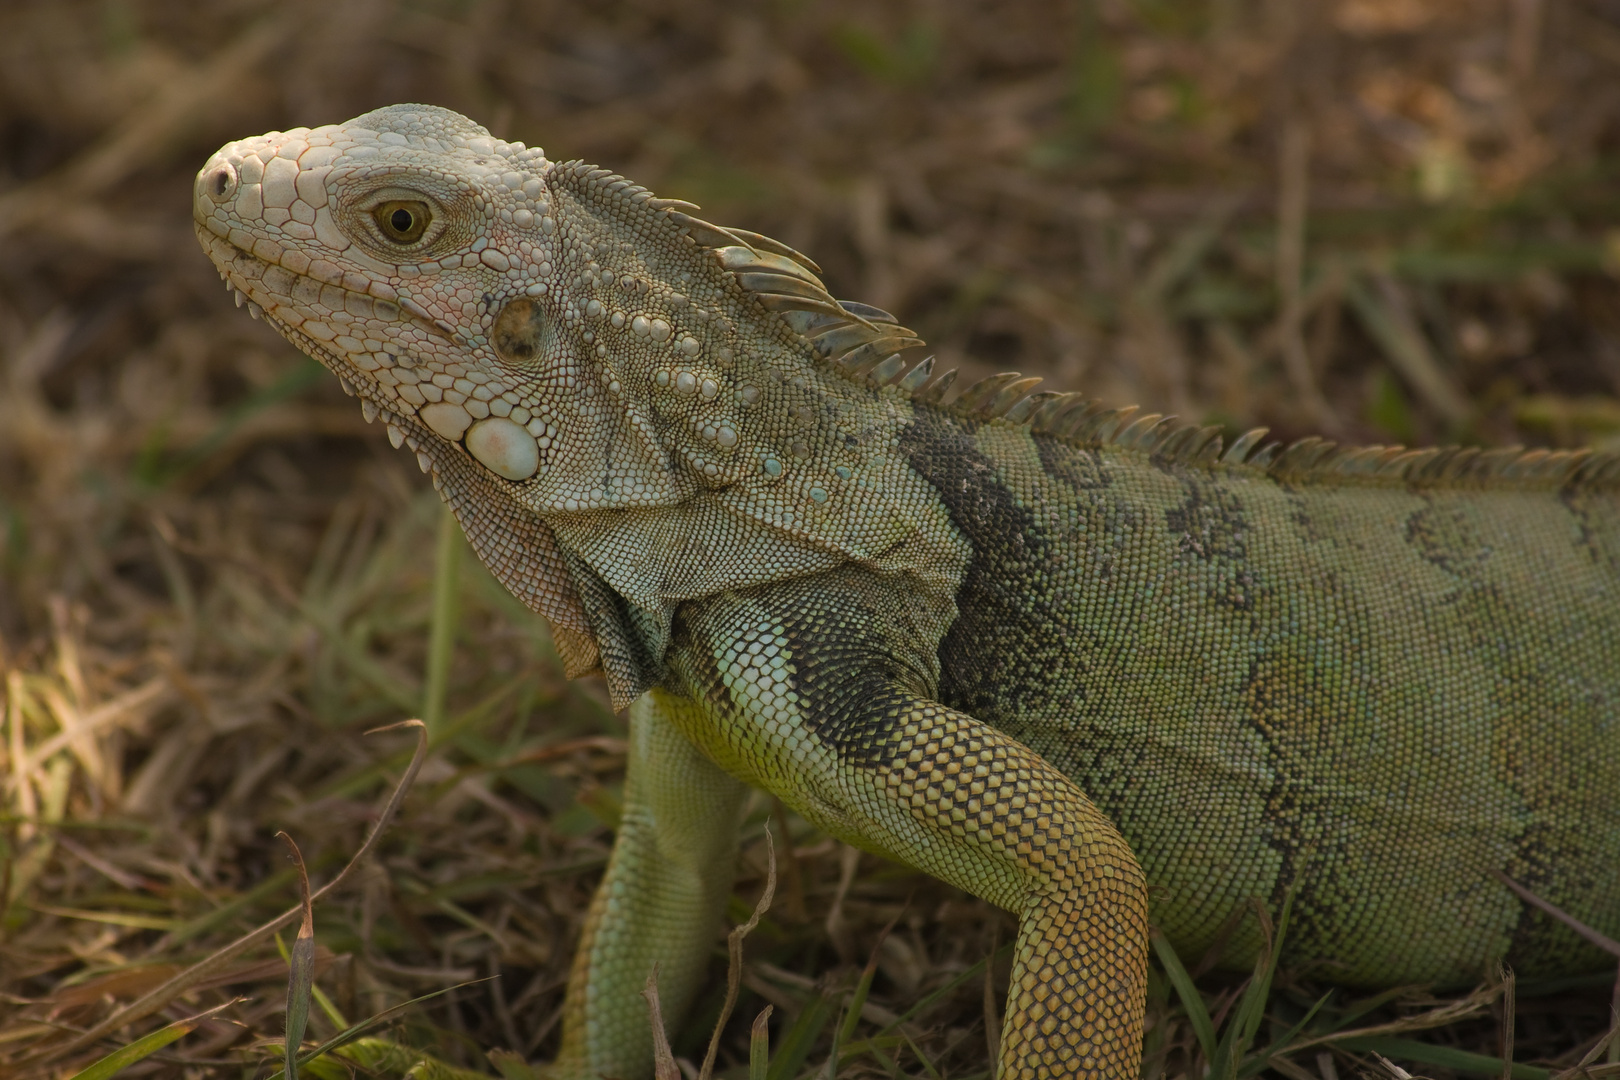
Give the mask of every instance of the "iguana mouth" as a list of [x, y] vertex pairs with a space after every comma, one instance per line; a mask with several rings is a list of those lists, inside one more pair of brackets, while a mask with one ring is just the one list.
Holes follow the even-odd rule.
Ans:
[[[275, 302], [262, 282], [269, 273], [287, 273], [294, 284], [283, 292], [297, 299], [299, 289], [309, 290], [330, 308], [368, 317], [398, 318], [412, 322], [437, 336], [445, 337], [447, 332], [424, 313], [411, 311], [407, 306], [339, 285], [327, 283], [267, 261], [216, 234], [199, 221], [195, 230], [219, 271], [226, 288], [253, 317], [270, 321], [303, 351], [337, 375], [345, 392], [360, 399], [363, 417], [369, 424], [381, 420], [386, 426], [390, 443], [396, 448], [406, 447], [415, 453], [421, 472], [432, 475], [436, 467], [431, 450], [447, 442], [428, 427], [409, 403], [397, 402], [397, 393], [383, 386], [353, 359], [353, 353], [333, 348], [330, 342], [304, 332], [305, 318], [287, 319], [287, 313], [298, 314], [293, 306]], [[458, 449], [466, 453], [466, 448], [455, 442]]]
[[[215, 234], [200, 222], [195, 226], [199, 238], [219, 272], [227, 291], [233, 294], [238, 307], [246, 307], [253, 318], [272, 322], [281, 332], [294, 338], [299, 348], [338, 375], [346, 391], [371, 403], [379, 414], [387, 396], [372, 378], [349, 359], [347, 354], [329, 347], [329, 343], [304, 332], [305, 319], [292, 306], [276, 302], [262, 284], [264, 276], [274, 268], [297, 280], [297, 286], [319, 295], [324, 285], [308, 275], [299, 275], [285, 268], [267, 261]], [[346, 311], [349, 297], [362, 295], [338, 285], [325, 287], [339, 293]]]
[[[364, 290], [356, 287], [359, 276], [335, 271], [328, 280], [286, 265], [285, 260], [275, 263], [213, 231], [205, 221], [198, 221], [195, 226], [199, 239], [215, 263], [227, 285], [256, 318], [270, 313], [279, 324], [301, 329], [307, 320], [294, 306], [272, 300], [269, 295], [272, 275], [286, 275], [286, 283], [273, 291], [292, 299], [322, 304], [332, 311], [358, 318], [410, 321], [430, 335], [459, 344], [454, 328], [435, 318], [382, 282], [367, 279]], [[267, 287], [261, 291], [254, 286], [261, 282]], [[313, 340], [329, 340], [310, 334]]]

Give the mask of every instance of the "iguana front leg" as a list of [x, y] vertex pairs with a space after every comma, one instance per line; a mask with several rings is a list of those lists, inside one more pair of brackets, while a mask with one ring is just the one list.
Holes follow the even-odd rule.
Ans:
[[1073, 783], [1014, 738], [932, 699], [932, 642], [918, 639], [928, 619], [914, 581], [847, 569], [691, 602], [679, 610], [668, 662], [671, 684], [686, 700], [657, 692], [671, 720], [727, 770], [775, 793], [811, 821], [838, 837], [917, 867], [1018, 914], [1021, 924], [1001, 1045], [1001, 1077], [1136, 1077], [1145, 1003], [1147, 934], [1145, 882], [1137, 862], [1118, 832]]
[[719, 769], [670, 723], [654, 695], [643, 695], [629, 708], [630, 748], [622, 819], [607, 871], [591, 905], [567, 989], [561, 1053], [546, 1073], [557, 1080], [597, 1080], [601, 1077], [630, 1078], [651, 1074], [653, 1057], [647, 1005], [640, 995], [653, 964], [658, 964], [660, 1000], [667, 1019], [679, 1018], [701, 978], [734, 875], [739, 811], [748, 788]]

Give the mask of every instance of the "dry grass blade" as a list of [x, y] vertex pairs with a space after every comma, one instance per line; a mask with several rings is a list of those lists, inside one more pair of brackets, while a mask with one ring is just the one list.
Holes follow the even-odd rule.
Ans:
[[774, 897], [777, 880], [776, 858], [771, 831], [768, 826], [764, 832], [766, 844], [767, 868], [765, 888], [748, 921], [734, 928], [728, 935], [728, 959], [727, 992], [699, 1073], [699, 1080], [710, 1080], [717, 1059], [722, 1033], [735, 1007], [742, 983], [743, 973], [743, 941], [757, 926], [770, 907]]
[[1601, 1076], [1620, 1075], [1620, 1062], [1610, 1062], [1605, 1065], [1595, 1065], [1598, 1058], [1602, 1056], [1620, 1041], [1620, 1021], [1617, 1021], [1603, 1038], [1598, 1039], [1594, 1044], [1573, 1067], [1555, 1075], [1554, 1080], [1588, 1080]]
[[647, 1003], [654, 1050], [654, 1070], [655, 1080], [682, 1080], [682, 1075], [670, 1047], [662, 1013], [657, 984], [658, 964], [654, 962], [641, 994]]
[[824, 929], [838, 951], [840, 958], [847, 962], [853, 959], [855, 954], [851, 945], [849, 931], [844, 919], [844, 906], [855, 877], [860, 858], [860, 852], [852, 846], [842, 845], [839, 852], [840, 859], [838, 883], [824, 921]]
[[0, 238], [73, 200], [102, 192], [153, 157], [166, 151], [203, 111], [217, 102], [217, 87], [250, 71], [296, 30], [292, 18], [269, 18], [251, 27], [207, 63], [171, 82], [160, 99], [129, 115], [103, 139], [56, 172], [0, 199]]
[[1335, 1032], [1302, 1040], [1278, 1051], [1282, 1053], [1294, 1054], [1309, 1048], [1337, 1043], [1352, 1039], [1400, 1034], [1437, 1028], [1477, 1016], [1489, 1009], [1502, 993], [1502, 984], [1480, 986], [1468, 995], [1431, 1009], [1386, 1023]]
[[[1620, 1009], [1610, 1011], [1610, 1029], [1581, 1056], [1581, 1061], [1575, 1062], [1575, 1066], [1557, 1075], [1553, 1080], [1577, 1080], [1584, 1077], [1598, 1077], [1602, 1075], [1620, 1075]], [[1606, 1065], [1593, 1064], [1602, 1056], [1610, 1057]]]
[[1369, 334], [1381, 347], [1388, 360], [1426, 404], [1449, 425], [1458, 425], [1468, 417], [1470, 406], [1443, 369], [1412, 311], [1407, 294], [1401, 283], [1386, 271], [1373, 271], [1370, 284], [1353, 280], [1348, 284], [1347, 295]]
[[1392, 1080], [1420, 1080], [1420, 1078], [1414, 1078], [1413, 1075], [1380, 1054], [1374, 1053], [1373, 1057]]
[[1301, 117], [1290, 115], [1283, 123], [1280, 141], [1276, 257], [1278, 293], [1281, 299], [1276, 332], [1288, 375], [1305, 414], [1311, 424], [1328, 434], [1339, 434], [1344, 427], [1323, 396], [1309, 356], [1303, 332], [1304, 306], [1302, 295], [1305, 264], [1311, 131]]
[[[209, 955], [62, 1045], [24, 1059], [18, 1067], [37, 1067], [66, 1056], [127, 1025], [157, 1012], [187, 990], [220, 969], [231, 960], [303, 917], [307, 904], [301, 903]], [[421, 721], [412, 719], [374, 729], [372, 735], [411, 726], [417, 728], [418, 742], [410, 762], [362, 846], [333, 879], [308, 897], [308, 903], [313, 903], [339, 887], [371, 852], [392, 821], [425, 759], [428, 744], [426, 729]]]
[[[83, 715], [74, 729], [60, 732], [15, 757], [18, 770], [31, 771], [71, 744], [74, 739], [91, 735], [112, 724], [126, 722], [131, 715], [139, 715], [155, 706], [175, 692], [168, 678], [158, 676]], [[21, 708], [21, 689], [13, 691]]]
[[[1538, 895], [1501, 871], [1497, 871], [1493, 874], [1520, 898], [1569, 928], [1591, 944], [1620, 959], [1620, 943], [1596, 930]], [[1620, 1064], [1620, 972], [1618, 972], [1611, 996], [1610, 1014], [1613, 1021], [1608, 1035], [1597, 1043], [1578, 1069], [1587, 1066], [1599, 1051], [1607, 1050], [1610, 1065]]]

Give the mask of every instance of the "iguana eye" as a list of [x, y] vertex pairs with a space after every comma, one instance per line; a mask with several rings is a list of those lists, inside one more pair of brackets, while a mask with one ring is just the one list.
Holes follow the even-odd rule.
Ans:
[[389, 200], [378, 205], [371, 213], [383, 236], [391, 241], [402, 244], [411, 244], [420, 239], [431, 220], [431, 213], [426, 203], [414, 200]]

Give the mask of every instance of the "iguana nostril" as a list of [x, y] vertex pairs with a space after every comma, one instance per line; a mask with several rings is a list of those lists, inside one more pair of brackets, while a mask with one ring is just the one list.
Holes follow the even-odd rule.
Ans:
[[204, 189], [214, 200], [219, 201], [228, 197], [235, 189], [237, 180], [235, 170], [227, 163], [217, 167], [209, 173], [205, 180]]

